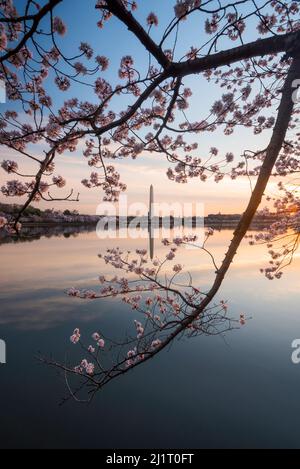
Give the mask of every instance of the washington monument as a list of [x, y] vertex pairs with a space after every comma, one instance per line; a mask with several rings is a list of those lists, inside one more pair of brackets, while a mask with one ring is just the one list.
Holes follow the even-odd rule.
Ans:
[[154, 254], [154, 243], [153, 228], [154, 204], [154, 192], [153, 185], [151, 185], [150, 188], [149, 206], [148, 217], [148, 221], [149, 241], [149, 245], [150, 257], [152, 261]]

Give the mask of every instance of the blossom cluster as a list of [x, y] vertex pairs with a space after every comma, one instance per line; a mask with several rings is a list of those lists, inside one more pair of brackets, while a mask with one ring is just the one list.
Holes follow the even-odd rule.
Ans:
[[287, 187], [280, 181], [278, 184], [279, 195], [274, 197], [267, 197], [267, 202], [273, 202], [273, 208], [276, 210], [272, 213], [268, 207], [261, 211], [260, 215], [271, 221], [266, 229], [253, 235], [248, 235], [250, 245], [265, 244], [268, 249], [268, 253], [270, 257], [269, 266], [259, 270], [270, 280], [282, 278], [284, 268], [290, 264], [299, 246], [300, 237], [299, 233], [300, 219], [300, 200], [297, 186]]

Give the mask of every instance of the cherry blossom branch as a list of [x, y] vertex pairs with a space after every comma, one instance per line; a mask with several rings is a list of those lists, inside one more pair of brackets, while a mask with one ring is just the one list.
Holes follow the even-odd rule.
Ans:
[[293, 54], [299, 51], [300, 35], [300, 31], [265, 39], [261, 39], [226, 51], [224, 51], [201, 58], [197, 58], [193, 60], [189, 60], [185, 62], [172, 64], [169, 68], [169, 73], [174, 77], [179, 76], [181, 77], [203, 72], [209, 69], [230, 65], [237, 62], [251, 58], [273, 54], [288, 51]]
[[125, 8], [121, 0], [106, 0], [106, 6], [105, 7], [121, 21], [125, 24], [130, 31], [134, 33], [134, 34], [140, 42], [150, 53], [154, 57], [155, 57], [159, 64], [165, 69], [167, 68], [170, 62], [163, 52], [161, 48], [153, 41], [149, 35], [140, 24], [133, 16], [132, 13]]
[[[292, 83], [300, 74], [300, 57], [294, 59], [287, 76], [282, 92], [282, 96], [275, 125], [270, 142], [267, 148], [265, 158], [260, 173], [246, 209], [239, 223], [224, 259], [216, 274], [214, 282], [211, 288], [198, 305], [193, 305], [182, 296], [182, 300], [192, 307], [192, 311], [188, 312], [183, 317], [170, 333], [161, 339], [152, 341], [150, 345], [146, 343], [142, 345], [138, 342], [137, 348], [130, 353], [127, 358], [122, 359], [107, 370], [98, 372], [94, 375], [94, 365], [85, 360], [77, 370], [79, 375], [84, 374], [95, 376], [97, 381], [95, 392], [114, 379], [154, 357], [169, 345], [177, 337], [184, 333], [200, 318], [200, 329], [201, 327], [201, 317], [206, 323], [204, 313], [209, 312], [212, 302], [219, 290], [234, 258], [238, 249], [250, 226], [264, 193], [281, 149], [284, 143], [294, 108]], [[130, 263], [121, 260], [119, 252], [117, 250], [112, 256], [106, 259], [118, 268], [130, 267]], [[143, 339], [144, 329], [141, 324], [137, 322], [138, 338]], [[154, 282], [168, 291], [171, 289], [170, 284], [162, 285], [155, 277]], [[80, 333], [77, 329], [71, 339], [76, 343], [80, 338]], [[98, 334], [96, 339], [101, 342], [100, 347], [105, 345]], [[45, 360], [49, 364], [55, 366], [55, 362]], [[194, 326], [193, 332], [196, 333], [197, 326]], [[209, 316], [206, 324], [210, 323]], [[168, 328], [168, 322], [164, 325]]]

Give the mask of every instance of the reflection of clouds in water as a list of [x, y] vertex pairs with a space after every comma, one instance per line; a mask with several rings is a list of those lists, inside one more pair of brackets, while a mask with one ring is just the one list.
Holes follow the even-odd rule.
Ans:
[[[10, 302], [3, 302], [3, 311], [6, 311], [0, 315], [0, 325], [12, 325], [19, 329], [26, 330], [43, 330], [55, 327], [66, 322], [86, 322], [93, 321], [100, 318], [109, 308], [109, 302], [103, 302], [96, 304], [96, 302], [80, 302], [66, 296], [58, 291], [41, 290], [35, 293], [35, 297], [24, 299], [21, 294], [19, 298], [15, 298]], [[37, 296], [42, 294], [42, 297]]]
[[[98, 275], [116, 275], [116, 270], [98, 258], [100, 252], [104, 253], [107, 248], [119, 246], [124, 250], [133, 250], [146, 247], [144, 239], [136, 240], [128, 239], [99, 241], [94, 231], [87, 233], [80, 233], [78, 237], [64, 238], [65, 237], [42, 238], [31, 243], [4, 244], [0, 247], [2, 268], [0, 273], [1, 283], [2, 311], [0, 317], [0, 324], [25, 329], [47, 329], [69, 321], [75, 326], [77, 322], [96, 320], [101, 317], [109, 319], [109, 312], [117, 306], [118, 312], [122, 315], [127, 311], [134, 320], [136, 314], [118, 300], [103, 300], [87, 301], [69, 298], [64, 291], [73, 286], [80, 289], [99, 289]], [[260, 295], [260, 301], [273, 303], [275, 297], [279, 303], [292, 302], [298, 291], [299, 256], [295, 257], [295, 262], [288, 268], [283, 279], [275, 283], [266, 280], [257, 270], [268, 260], [265, 246], [250, 247], [246, 240], [241, 247], [221, 291], [221, 297], [227, 299], [240, 306], [243, 311], [254, 295]], [[178, 250], [176, 262], [184, 265], [186, 270], [192, 273], [195, 286], [207, 289], [214, 277], [214, 269], [205, 253], [183, 248]], [[225, 230], [217, 233], [210, 239], [207, 247], [211, 247], [218, 264], [222, 260], [233, 231]], [[169, 249], [156, 240], [155, 247], [155, 256], [163, 259]], [[166, 271], [170, 270], [172, 262], [167, 265]]]

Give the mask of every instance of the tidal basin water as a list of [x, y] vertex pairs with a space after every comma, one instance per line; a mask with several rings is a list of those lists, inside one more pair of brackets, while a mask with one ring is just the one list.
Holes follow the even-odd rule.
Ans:
[[[95, 288], [98, 275], [114, 271], [104, 266], [98, 255], [107, 248], [117, 244], [126, 249], [147, 247], [147, 240], [99, 240], [93, 230], [75, 235], [66, 231], [58, 236], [43, 237], [16, 243], [3, 240], [0, 246], [1, 260], [1, 294], [0, 339], [5, 340], [7, 348], [7, 364], [0, 367], [0, 448], [143, 448], [290, 447], [300, 448], [300, 365], [294, 365], [291, 360], [293, 339], [300, 338], [299, 277], [300, 261], [297, 255], [281, 281], [268, 281], [259, 272], [260, 267], [266, 265], [267, 257], [265, 247], [251, 247], [245, 242], [238, 254], [218, 298], [228, 301], [230, 317], [238, 317], [241, 312], [252, 318], [241, 329], [227, 332], [225, 336], [201, 337], [179, 340], [159, 356], [116, 380], [103, 389], [88, 407], [71, 401], [62, 406], [58, 405], [65, 392], [65, 382], [56, 371], [38, 362], [36, 357], [39, 353], [63, 361], [66, 353], [71, 357], [72, 349], [69, 338], [74, 328], [79, 326], [84, 336], [89, 337], [97, 329], [122, 333], [127, 330], [133, 330], [133, 320], [139, 317], [118, 300], [81, 301], [66, 296], [65, 290], [73, 286], [79, 288]], [[204, 289], [208, 288], [213, 277], [209, 258], [197, 251], [183, 249], [177, 259], [193, 274], [194, 284]], [[222, 258], [233, 233], [229, 230], [221, 230], [211, 239], [210, 245], [218, 261]], [[155, 239], [155, 255], [162, 258], [167, 250]]]

